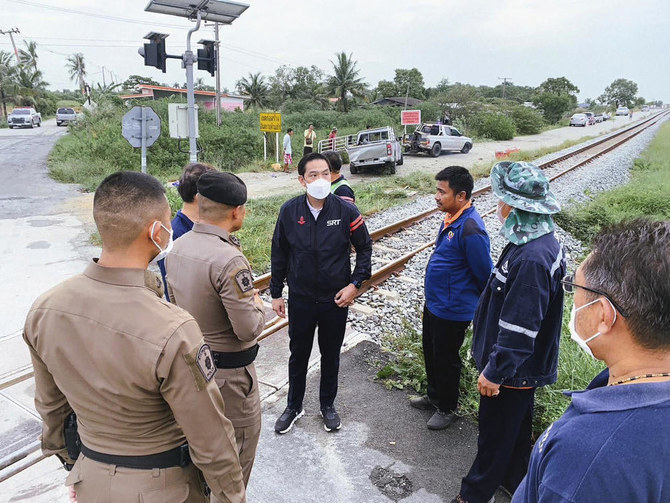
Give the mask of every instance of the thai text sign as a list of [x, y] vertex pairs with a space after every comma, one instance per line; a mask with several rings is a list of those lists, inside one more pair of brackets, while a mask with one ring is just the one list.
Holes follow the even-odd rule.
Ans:
[[273, 132], [278, 133], [282, 131], [281, 122], [281, 113], [260, 113], [260, 127], [261, 131], [266, 132]]
[[401, 113], [401, 125], [417, 125], [421, 124], [421, 110], [402, 110]]

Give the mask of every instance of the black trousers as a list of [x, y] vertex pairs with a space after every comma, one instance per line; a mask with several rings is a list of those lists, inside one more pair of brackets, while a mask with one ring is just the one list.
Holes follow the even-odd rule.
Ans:
[[463, 499], [469, 503], [486, 503], [501, 485], [511, 493], [515, 491], [527, 471], [531, 448], [532, 421], [535, 389], [516, 389], [501, 387], [498, 397], [481, 397], [479, 411], [479, 433], [477, 454], [469, 473], [463, 478], [460, 493]]
[[455, 411], [458, 405], [460, 376], [462, 364], [459, 351], [464, 339], [466, 330], [471, 322], [452, 321], [437, 317], [424, 306], [423, 317], [422, 337], [425, 365], [428, 383], [428, 397], [440, 410], [446, 412]]
[[340, 308], [333, 301], [326, 303], [319, 303], [293, 299], [289, 299], [288, 307], [289, 323], [289, 334], [290, 342], [288, 407], [297, 410], [301, 410], [305, 393], [307, 369], [313, 344], [315, 331], [318, 326], [318, 341], [321, 357], [320, 404], [321, 408], [333, 405], [337, 393], [340, 353], [346, 327], [348, 308]]
[[304, 146], [303, 152], [303, 156], [305, 156], [313, 152], [313, 147], [309, 146]]

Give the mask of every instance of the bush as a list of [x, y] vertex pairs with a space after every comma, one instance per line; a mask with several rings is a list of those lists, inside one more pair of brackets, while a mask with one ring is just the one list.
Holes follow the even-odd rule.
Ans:
[[516, 135], [516, 129], [514, 121], [510, 118], [500, 113], [480, 112], [473, 117], [472, 122], [472, 126], [477, 136], [491, 139], [499, 141], [506, 140], [510, 140]]
[[545, 125], [545, 122], [541, 114], [537, 111], [525, 106], [519, 106], [513, 108], [510, 112], [510, 116], [514, 123], [518, 134], [526, 135], [531, 134], [536, 134], [540, 133]]

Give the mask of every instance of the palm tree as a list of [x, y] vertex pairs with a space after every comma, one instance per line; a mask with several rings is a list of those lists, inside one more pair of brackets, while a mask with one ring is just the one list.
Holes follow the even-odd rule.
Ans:
[[84, 57], [82, 53], [77, 53], [67, 58], [67, 69], [69, 70], [70, 78], [78, 83], [79, 86], [82, 91], [85, 87], [85, 78], [87, 74], [85, 68]]
[[337, 62], [330, 61], [333, 66], [334, 74], [329, 80], [329, 87], [338, 99], [338, 109], [348, 112], [348, 95], [350, 94], [356, 97], [360, 97], [364, 96], [366, 88], [366, 84], [362, 82], [362, 78], [358, 77], [359, 71], [356, 67], [357, 63], [352, 58], [352, 53], [348, 57], [343, 51], [337, 55]]
[[39, 70], [32, 70], [26, 67], [19, 67], [14, 76], [14, 91], [13, 101], [18, 105], [29, 106], [33, 106], [39, 110], [44, 100], [44, 93], [45, 89], [49, 84], [43, 80], [43, 73]]
[[28, 68], [33, 70], [37, 70], [37, 63], [38, 59], [37, 50], [37, 43], [33, 41], [24, 41], [23, 41], [27, 49], [20, 49], [19, 54], [19, 58], [22, 65]]
[[255, 74], [249, 73], [248, 78], [244, 77], [236, 83], [236, 89], [240, 92], [249, 96], [248, 104], [252, 107], [264, 107], [268, 99], [269, 89], [264, 77], [259, 72]]
[[7, 115], [6, 105], [7, 101], [10, 96], [7, 94], [13, 85], [13, 78], [17, 69], [12, 62], [13, 55], [6, 51], [0, 51], [0, 100], [2, 104], [2, 110], [5, 118]]

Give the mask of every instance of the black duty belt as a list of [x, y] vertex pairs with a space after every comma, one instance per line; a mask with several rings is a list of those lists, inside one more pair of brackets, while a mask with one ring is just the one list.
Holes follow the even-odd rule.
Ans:
[[186, 467], [191, 461], [188, 444], [183, 445], [161, 453], [139, 456], [131, 456], [113, 455], [101, 453], [91, 450], [81, 443], [81, 453], [91, 459], [102, 463], [114, 465], [122, 467], [137, 469], [146, 469], [180, 467]]
[[255, 361], [259, 348], [258, 343], [252, 347], [246, 350], [238, 352], [221, 352], [211, 351], [214, 361], [217, 368], [226, 369], [240, 368], [249, 365]]

